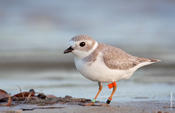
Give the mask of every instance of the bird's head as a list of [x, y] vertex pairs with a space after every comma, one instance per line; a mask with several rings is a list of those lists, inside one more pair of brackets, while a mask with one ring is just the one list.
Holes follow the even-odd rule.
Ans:
[[80, 35], [73, 37], [69, 42], [69, 46], [64, 52], [64, 54], [71, 52], [75, 55], [80, 58], [84, 58], [88, 56], [96, 49], [98, 45], [97, 41], [94, 40], [90, 37], [86, 35]]

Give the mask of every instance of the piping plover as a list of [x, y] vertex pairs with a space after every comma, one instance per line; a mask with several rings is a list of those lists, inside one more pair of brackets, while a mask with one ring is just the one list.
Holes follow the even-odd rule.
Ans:
[[117, 88], [116, 81], [118, 81], [122, 79], [129, 79], [137, 69], [143, 66], [151, 64], [160, 61], [156, 59], [142, 58], [134, 56], [131, 55], [118, 48], [106, 44], [100, 43], [99, 43], [90, 37], [86, 35], [79, 35], [74, 37], [69, 41], [69, 48], [64, 51], [64, 53], [67, 53], [72, 52], [74, 55], [74, 62], [77, 69], [84, 77], [93, 81], [97, 81], [99, 86], [99, 89], [95, 97], [89, 105], [93, 105], [102, 89], [102, 82], [110, 82], [112, 83], [108, 85], [109, 88], [113, 88], [113, 90], [110, 96], [105, 103], [110, 104], [110, 103], [115, 92]]

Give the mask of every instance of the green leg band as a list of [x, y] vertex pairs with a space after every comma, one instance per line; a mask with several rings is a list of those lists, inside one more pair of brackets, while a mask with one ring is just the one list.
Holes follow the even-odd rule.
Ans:
[[92, 99], [91, 102], [95, 103], [96, 101], [96, 99]]

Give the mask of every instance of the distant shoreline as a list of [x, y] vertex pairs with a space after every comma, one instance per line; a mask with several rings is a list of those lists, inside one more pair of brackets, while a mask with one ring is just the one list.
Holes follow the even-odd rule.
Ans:
[[[59, 51], [52, 50], [54, 51], [10, 51], [12, 52], [7, 51], [3, 52], [1, 50], [0, 55], [0, 69], [13, 68], [27, 68], [31, 69], [36, 68], [41, 68], [45, 69], [48, 68], [67, 69], [71, 69], [75, 67], [73, 61], [73, 55], [71, 54], [66, 55], [62, 53], [59, 52], [63, 50], [57, 50]], [[161, 60], [161, 62], [160, 62], [147, 67], [156, 68], [174, 68], [175, 66], [175, 61], [174, 59], [175, 55], [174, 53], [164, 54], [158, 53], [160, 52], [155, 53], [149, 52], [149, 53], [141, 51], [139, 53], [138, 51], [134, 54], [137, 56], [149, 58], [156, 58]]]

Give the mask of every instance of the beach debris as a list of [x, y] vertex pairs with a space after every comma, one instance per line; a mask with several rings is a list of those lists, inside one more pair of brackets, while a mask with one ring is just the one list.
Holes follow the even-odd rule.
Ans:
[[7, 100], [7, 103], [5, 104], [0, 104], [2, 106], [11, 106], [12, 105], [12, 101], [19, 101], [27, 99], [28, 101], [31, 97], [35, 96], [35, 91], [32, 89], [29, 90], [29, 92], [23, 92], [16, 94], [12, 96], [10, 95], [5, 91], [1, 89], [0, 90], [0, 102], [6, 102]]
[[6, 104], [0, 104], [0, 105], [5, 106], [11, 106], [12, 100], [11, 96], [5, 91], [1, 89], [0, 90], [0, 102], [8, 101], [7, 102]]
[[9, 96], [7, 104], [3, 104], [6, 106], [11, 106], [12, 104], [12, 98], [13, 97]]
[[34, 89], [30, 89], [28, 92], [21, 92], [16, 94], [12, 96], [13, 101], [22, 101], [32, 99], [30, 98], [35, 96], [35, 93]]
[[[34, 89], [30, 89], [29, 91], [25, 91], [12, 95], [14, 96], [9, 95], [6, 91], [2, 90], [0, 90], [0, 104], [4, 106], [13, 106], [11, 105], [15, 106], [21, 104], [30, 104], [39, 106], [43, 106], [55, 104], [62, 104], [77, 105], [81, 105], [83, 103], [90, 103], [91, 101], [90, 99], [82, 98], [74, 98], [71, 96], [67, 95], [64, 97], [57, 97], [54, 95], [47, 95], [43, 93], [38, 93], [38, 92], [36, 93]], [[3, 103], [6, 102], [5, 104]]]
[[16, 98], [22, 97], [23, 98], [28, 97], [35, 96], [35, 92], [34, 89], [31, 89], [27, 92], [22, 92], [14, 95], [13, 97], [18, 97]]
[[41, 99], [46, 99], [47, 97], [45, 94], [41, 93], [40, 93], [36, 96]]
[[0, 102], [3, 102], [8, 100], [9, 94], [5, 91], [1, 89], [0, 90]]
[[54, 95], [47, 95], [47, 98], [56, 98], [56, 96]]

